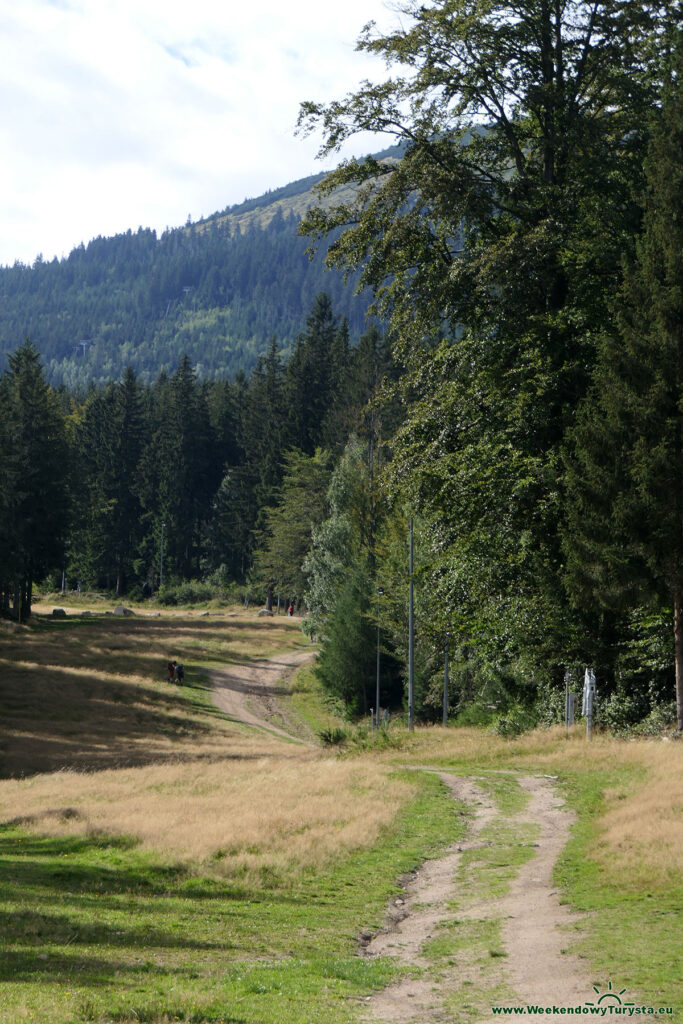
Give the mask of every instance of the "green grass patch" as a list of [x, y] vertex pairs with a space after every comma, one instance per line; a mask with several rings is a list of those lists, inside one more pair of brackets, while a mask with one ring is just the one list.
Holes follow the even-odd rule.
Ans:
[[593, 857], [600, 840], [600, 824], [605, 805], [604, 792], [609, 791], [630, 792], [644, 780], [645, 771], [633, 765], [619, 765], [610, 770], [589, 772], [575, 771], [563, 774], [562, 779], [568, 802], [578, 813], [578, 821], [556, 867], [555, 876], [572, 908], [587, 914], [571, 947], [588, 959], [598, 983], [604, 987], [611, 980], [616, 991], [627, 987], [627, 999], [640, 998], [647, 1005], [683, 1007], [679, 950], [682, 931], [683, 882], [668, 889], [632, 881], [622, 875], [614, 875]]
[[409, 773], [417, 794], [375, 848], [344, 857], [325, 872], [308, 871], [285, 879], [269, 876], [259, 888], [244, 889], [238, 881], [194, 873], [189, 868], [163, 862], [123, 838], [40, 838], [7, 826], [0, 830], [0, 911], [2, 1006], [0, 1021], [33, 1024], [68, 1024], [145, 1021], [155, 1024], [170, 1021], [219, 1024], [237, 1021], [247, 1024], [292, 1024], [323, 1019], [330, 1024], [357, 1022], [357, 999], [393, 980], [398, 970], [388, 959], [370, 960], [359, 955], [357, 936], [362, 929], [380, 927], [388, 897], [400, 890], [396, 880], [458, 836], [462, 823], [440, 780], [426, 773]]
[[318, 679], [312, 666], [306, 665], [298, 670], [292, 677], [290, 681], [290, 689], [292, 704], [295, 711], [313, 733], [317, 735], [328, 730], [345, 729], [347, 724], [339, 712], [338, 708], [329, 700]]

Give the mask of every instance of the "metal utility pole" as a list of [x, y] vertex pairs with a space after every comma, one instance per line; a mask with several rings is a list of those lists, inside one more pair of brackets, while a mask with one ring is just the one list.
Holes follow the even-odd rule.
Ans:
[[377, 638], [376, 661], [376, 701], [375, 728], [379, 730], [380, 700], [380, 622], [379, 618], [380, 608], [380, 600], [384, 593], [382, 588], [378, 588], [377, 625]]
[[164, 540], [165, 522], [162, 521], [161, 528], [160, 555], [160, 569], [159, 586], [159, 590], [161, 590], [163, 583], [163, 566], [164, 544]]
[[409, 684], [408, 707], [408, 722], [409, 730], [414, 729], [414, 598], [413, 575], [413, 519], [411, 515], [409, 523]]
[[569, 693], [570, 673], [568, 669], [564, 673], [565, 691], [565, 721], [566, 733], [568, 736], [569, 730]]
[[596, 691], [596, 682], [594, 672], [592, 668], [586, 668], [584, 680], [583, 703], [582, 711], [586, 719], [586, 737], [589, 742], [592, 738], [593, 724], [594, 706]]
[[449, 639], [447, 634], [445, 642], [444, 657], [444, 677], [443, 700], [443, 726], [446, 727], [448, 723], [448, 699], [449, 677]]

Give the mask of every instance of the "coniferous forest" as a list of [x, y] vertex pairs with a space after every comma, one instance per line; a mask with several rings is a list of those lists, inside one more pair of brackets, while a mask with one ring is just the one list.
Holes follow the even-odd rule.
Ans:
[[82, 390], [92, 383], [105, 384], [119, 377], [129, 365], [144, 383], [152, 383], [161, 370], [171, 374], [184, 354], [189, 356], [202, 380], [251, 371], [274, 335], [283, 354], [288, 356], [317, 294], [327, 292], [356, 335], [362, 332], [371, 294], [356, 295], [357, 274], [345, 283], [342, 273], [326, 273], [322, 253], [309, 260], [306, 240], [297, 234], [299, 218], [296, 212], [313, 199], [309, 190], [314, 177], [197, 222], [161, 234], [143, 228], [110, 238], [98, 238], [73, 250], [66, 258], [0, 268], [0, 347], [3, 359], [28, 337], [39, 348], [49, 383]]
[[[680, 4], [607, 0], [403, 3], [405, 26], [388, 36], [366, 27], [359, 48], [383, 56], [396, 75], [327, 106], [303, 103], [299, 130], [322, 132], [325, 153], [367, 129], [399, 154], [345, 162], [319, 185], [320, 204], [305, 212], [296, 249], [292, 218], [228, 235], [218, 222], [168, 233], [160, 242], [146, 232], [95, 242], [60, 263], [10, 268], [0, 274], [4, 337], [30, 334], [32, 340], [14, 348], [2, 377], [0, 565], [4, 614], [29, 615], [34, 584], [62, 580], [135, 598], [175, 599], [220, 592], [268, 603], [294, 601], [321, 647], [317, 671], [326, 689], [356, 715], [372, 705], [377, 625], [382, 635], [382, 704], [398, 707], [404, 698], [408, 645], [408, 525], [414, 522], [415, 715], [440, 719], [444, 653], [450, 653], [450, 708], [463, 721], [497, 720], [501, 732], [561, 719], [567, 672], [576, 690], [584, 666], [593, 666], [599, 681], [601, 722], [615, 729], [683, 724], [683, 65]], [[311, 240], [337, 275], [310, 294], [298, 260]], [[347, 297], [356, 284], [371, 298], [378, 327], [362, 323], [367, 301]], [[73, 288], [74, 306], [61, 320], [57, 280]], [[142, 277], [148, 253], [162, 245], [166, 261]], [[239, 269], [222, 272], [227, 243], [241, 253]], [[97, 251], [121, 252], [104, 273]], [[88, 341], [80, 362], [73, 356], [74, 339]], [[276, 278], [280, 304], [263, 301]], [[230, 326], [242, 316], [240, 347]], [[92, 307], [102, 312], [92, 338]]]

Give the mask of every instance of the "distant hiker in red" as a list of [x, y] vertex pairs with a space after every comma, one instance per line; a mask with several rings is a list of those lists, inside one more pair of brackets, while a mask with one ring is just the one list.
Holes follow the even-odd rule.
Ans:
[[288, 609], [288, 614], [289, 616], [293, 616], [294, 610], [293, 604], [290, 603], [290, 605]]
[[169, 676], [169, 681], [170, 683], [174, 682], [176, 665], [176, 661], [168, 661], [167, 668]]

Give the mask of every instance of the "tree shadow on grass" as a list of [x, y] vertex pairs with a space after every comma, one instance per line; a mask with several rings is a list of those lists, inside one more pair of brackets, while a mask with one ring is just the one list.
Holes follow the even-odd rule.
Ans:
[[[230, 756], [230, 737], [225, 734], [225, 717], [210, 701], [211, 686], [205, 670], [191, 667], [199, 652], [187, 641], [188, 633], [207, 645], [226, 646], [229, 632], [206, 620], [109, 619], [105, 622], [90, 619], [45, 621], [18, 636], [13, 634], [0, 645], [0, 778], [14, 778], [62, 769], [92, 770], [215, 757], [218, 749]], [[167, 650], [187, 666], [184, 687], [168, 684], [166, 669]], [[225, 665], [263, 661], [223, 650], [199, 651], [200, 657], [214, 657]], [[255, 621], [243, 625], [267, 630], [267, 625]]]
[[[259, 755], [241, 751], [235, 736], [217, 731], [225, 716], [209, 708], [201, 714], [190, 697], [174, 692], [166, 696], [138, 685], [63, 671], [51, 677], [29, 668], [14, 666], [10, 674], [0, 675], [0, 778], [17, 778], [58, 770], [99, 770], [116, 767], [132, 767], [173, 762], [224, 759], [250, 759]], [[198, 687], [208, 688], [203, 681]]]
[[[78, 981], [78, 985], [108, 985], [117, 973], [193, 974], [194, 968], [185, 960], [164, 962], [164, 951], [180, 951], [245, 959], [250, 955], [248, 932], [241, 928], [241, 938], [230, 926], [231, 902], [254, 901], [254, 890], [241, 890], [222, 880], [195, 878], [182, 866], [157, 864], [152, 857], [134, 850], [132, 840], [107, 837], [106, 842], [80, 837], [44, 837], [28, 835], [15, 827], [0, 827], [0, 982]], [[198, 902], [208, 898], [227, 902], [219, 922], [201, 932], [197, 925]], [[279, 892], [271, 904], [290, 901]], [[162, 953], [159, 963], [149, 958]]]

